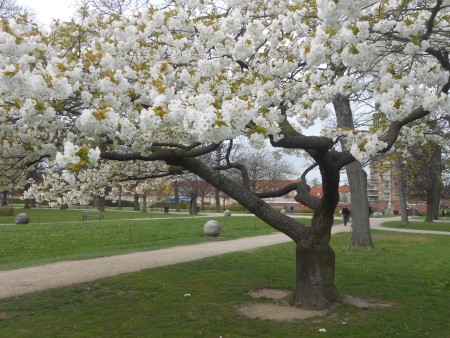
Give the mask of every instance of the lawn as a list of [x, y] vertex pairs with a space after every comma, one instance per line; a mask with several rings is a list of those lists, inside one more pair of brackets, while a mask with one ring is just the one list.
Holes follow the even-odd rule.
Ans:
[[[95, 211], [95, 209], [89, 208], [79, 208], [75, 207], [65, 210], [61, 210], [58, 208], [41, 208], [43, 209], [36, 208], [32, 209], [14, 208], [14, 216], [0, 216], [0, 224], [15, 224], [15, 219], [18, 214], [25, 213], [29, 215], [30, 219], [30, 224], [35, 224], [57, 222], [78, 222], [83, 220], [83, 212], [86, 210], [90, 210]], [[147, 213], [135, 212], [128, 210], [107, 209], [103, 214], [105, 220], [132, 219], [162, 218], [185, 217], [193, 217], [187, 213], [179, 213], [171, 210], [166, 214], [158, 208], [154, 209], [149, 208]], [[95, 220], [95, 213], [91, 212], [89, 220]]]
[[294, 283], [294, 244], [285, 244], [205, 259], [198, 261], [123, 275], [70, 287], [66, 287], [0, 300], [0, 337], [228, 337], [366, 337], [448, 337], [450, 332], [448, 300], [450, 289], [448, 258], [450, 254], [449, 238], [445, 236], [398, 234], [373, 231], [376, 248], [354, 251], [349, 249], [350, 233], [333, 236], [331, 243], [336, 252], [336, 284], [342, 293], [394, 303], [391, 307], [358, 309], [348, 305], [340, 305], [323, 317], [287, 322], [250, 319], [238, 314], [236, 306], [257, 301], [246, 295], [250, 290], [263, 288], [290, 289]]
[[388, 222], [383, 223], [382, 226], [394, 228], [409, 229], [419, 230], [442, 231], [446, 231], [450, 232], [450, 221], [442, 222], [443, 221], [435, 222], [431, 222], [417, 221], [409, 220], [409, 225], [408, 227], [404, 227], [401, 223], [400, 221], [396, 221]]
[[[218, 216], [216, 217], [195, 217], [134, 220], [100, 221], [94, 222], [90, 221], [71, 223], [49, 223], [0, 226], [0, 270], [4, 270], [62, 260], [82, 259], [145, 250], [151, 250], [180, 245], [202, 243], [214, 240], [227, 240], [235, 238], [262, 235], [276, 231], [258, 218], [246, 216], [234, 216], [228, 217]], [[217, 239], [208, 238], [203, 235], [203, 226], [208, 219], [215, 219], [219, 221], [222, 227], [221, 236]], [[304, 223], [309, 223], [310, 219], [304, 219]]]

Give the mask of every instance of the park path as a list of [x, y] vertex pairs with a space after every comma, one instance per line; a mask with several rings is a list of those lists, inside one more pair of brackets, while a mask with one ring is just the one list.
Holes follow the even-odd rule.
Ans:
[[[139, 252], [91, 259], [72, 261], [64, 261], [37, 266], [4, 271], [0, 271], [0, 299], [53, 288], [91, 281], [111, 276], [153, 268], [202, 259], [208, 257], [258, 248], [292, 241], [289, 237], [281, 233], [223, 241], [214, 241], [201, 244], [180, 246], [157, 250]], [[397, 216], [391, 219], [371, 219], [371, 228], [389, 231], [440, 234], [449, 236], [450, 232], [426, 231], [385, 228], [381, 227], [381, 223], [390, 220], [399, 220]], [[350, 226], [344, 227], [342, 224], [333, 226], [332, 234], [352, 231]]]

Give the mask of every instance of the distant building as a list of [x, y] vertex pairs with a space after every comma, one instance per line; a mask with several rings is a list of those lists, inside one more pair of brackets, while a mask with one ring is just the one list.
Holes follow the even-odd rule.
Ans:
[[[368, 182], [368, 197], [369, 203], [373, 211], [378, 211], [378, 212], [391, 214], [400, 210], [400, 205], [398, 191], [398, 178], [397, 173], [399, 169], [396, 166], [394, 161], [384, 165], [384, 168], [380, 168], [380, 165], [375, 161], [370, 162], [370, 170]], [[425, 213], [427, 208], [425, 201], [418, 201], [413, 203], [409, 202], [407, 207], [412, 210], [417, 210], [421, 213]]]
[[[268, 198], [264, 199], [267, 203], [273, 207], [283, 209], [292, 210], [297, 212], [309, 210], [309, 208], [295, 201], [296, 191], [289, 192], [290, 193], [280, 197], [272, 198]], [[257, 186], [258, 190], [263, 190], [263, 188], [273, 188], [271, 189], [280, 188], [286, 186], [291, 183], [299, 182], [297, 180], [279, 180], [275, 181], [261, 181], [257, 182]], [[342, 205], [346, 204], [350, 204], [351, 200], [350, 195], [350, 190], [349, 186], [343, 186], [339, 188], [339, 198], [340, 196], [339, 204]], [[320, 198], [323, 196], [322, 186], [316, 186], [312, 187], [311, 186], [310, 195]]]

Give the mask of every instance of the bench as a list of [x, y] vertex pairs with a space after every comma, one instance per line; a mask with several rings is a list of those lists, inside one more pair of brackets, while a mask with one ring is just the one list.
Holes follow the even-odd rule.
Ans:
[[89, 210], [87, 211], [83, 211], [82, 213], [82, 217], [83, 221], [89, 220], [87, 219], [90, 217], [92, 217], [94, 219], [103, 220], [104, 218], [104, 213], [97, 210]]
[[13, 216], [14, 211], [13, 207], [3, 206], [1, 206], [0, 209], [0, 216]]

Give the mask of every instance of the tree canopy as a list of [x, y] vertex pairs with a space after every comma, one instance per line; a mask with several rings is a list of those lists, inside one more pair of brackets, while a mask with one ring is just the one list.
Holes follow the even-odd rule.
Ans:
[[[448, 92], [450, 88], [449, 34], [450, 4], [448, 0], [427, 1], [369, 0], [264, 1], [236, 0], [220, 1], [174, 0], [164, 6], [147, 8], [132, 16], [93, 16], [87, 15], [67, 23], [57, 23], [48, 34], [24, 18], [3, 21], [0, 36], [0, 92], [1, 185], [7, 189], [24, 183], [26, 169], [41, 162], [49, 169], [60, 169], [59, 180], [76, 189], [82, 189], [115, 163], [161, 162], [168, 172], [190, 171], [241, 203], [256, 215], [292, 238], [304, 255], [306, 247], [317, 246], [321, 256], [332, 257], [327, 244], [330, 238], [334, 210], [338, 200], [339, 170], [356, 159], [362, 159], [391, 150], [398, 138], [419, 138], [425, 134], [418, 127], [401, 132], [405, 126], [430, 114], [448, 113], [450, 106]], [[306, 152], [320, 168], [323, 185], [323, 198], [309, 196], [305, 181], [279, 190], [279, 194], [297, 189], [297, 200], [314, 209], [313, 226], [308, 227], [270, 208], [261, 198], [266, 196], [243, 188], [200, 160], [202, 156], [238, 137], [246, 137], [255, 149], [266, 146]], [[339, 128], [324, 129], [320, 135], [306, 136], [302, 130], [331, 115], [335, 99], [365, 100], [368, 106], [379, 106], [380, 118], [362, 130]], [[313, 301], [299, 291], [295, 303], [317, 308], [337, 300], [333, 281], [327, 281], [328, 289]], [[347, 148], [340, 148], [340, 140], [345, 140]]]

